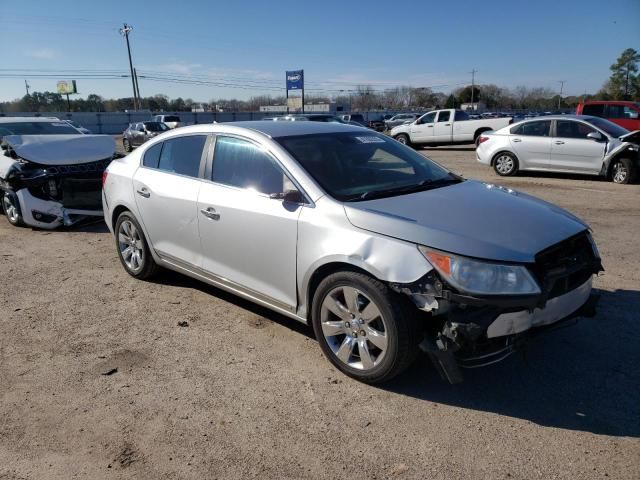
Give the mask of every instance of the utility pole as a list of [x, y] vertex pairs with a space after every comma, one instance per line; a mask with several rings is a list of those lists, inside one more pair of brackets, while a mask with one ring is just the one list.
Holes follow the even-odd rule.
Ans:
[[134, 70], [135, 88], [138, 100], [139, 105], [140, 109], [142, 107], [141, 102], [141, 97], [139, 89], [139, 85], [137, 72], [136, 68], [132, 69]]
[[472, 74], [472, 81], [471, 100], [471, 107], [472, 111], [478, 111], [474, 107], [475, 79], [475, 73], [477, 73], [477, 70], [473, 69], [472, 70], [470, 73]]
[[132, 84], [134, 97], [134, 109], [137, 110], [138, 108], [138, 103], [136, 91], [136, 84], [135, 80], [133, 67], [132, 62], [131, 52], [129, 40], [129, 34], [132, 30], [132, 27], [123, 22], [123, 27], [119, 30], [121, 34], [125, 37], [127, 46], [131, 77]]
[[561, 86], [560, 88], [560, 92], [558, 100], [558, 111], [560, 108], [561, 102], [563, 90], [564, 84], [567, 82], [564, 80], [559, 81], [559, 82]]
[[29, 96], [29, 92], [30, 86], [27, 80], [25, 79], [26, 95]]

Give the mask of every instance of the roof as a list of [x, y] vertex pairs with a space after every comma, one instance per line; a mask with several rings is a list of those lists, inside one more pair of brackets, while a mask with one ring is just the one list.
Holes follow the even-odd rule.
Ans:
[[4, 123], [35, 122], [41, 122], [62, 121], [56, 117], [0, 117], [0, 123]]
[[316, 122], [310, 121], [306, 122], [287, 122], [265, 121], [243, 121], [239, 122], [226, 122], [222, 125], [227, 125], [250, 129], [264, 134], [272, 138], [290, 136], [329, 133], [335, 133], [353, 131], [357, 132], [364, 128], [351, 125], [334, 122]]
[[521, 123], [534, 121], [545, 120], [564, 120], [568, 119], [581, 120], [588, 120], [596, 118], [602, 118], [600, 117], [596, 117], [589, 115], [563, 114], [565, 115], [543, 115], [529, 118], [522, 120], [516, 123]]

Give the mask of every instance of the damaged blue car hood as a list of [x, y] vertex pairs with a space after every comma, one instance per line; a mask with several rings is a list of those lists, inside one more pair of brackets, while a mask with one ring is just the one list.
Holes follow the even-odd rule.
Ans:
[[344, 204], [346, 215], [351, 223], [359, 228], [453, 253], [477, 258], [509, 262], [534, 263], [537, 252], [589, 228], [586, 224], [573, 215], [559, 207], [526, 194], [476, 181], [469, 180], [454, 185], [410, 194], [359, 202], [349, 202]]

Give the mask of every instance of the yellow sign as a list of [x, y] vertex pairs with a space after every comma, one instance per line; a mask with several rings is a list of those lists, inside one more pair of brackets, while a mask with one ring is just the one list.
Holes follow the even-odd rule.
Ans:
[[57, 82], [57, 93], [62, 94], [73, 94], [77, 93], [76, 80], [62, 80]]

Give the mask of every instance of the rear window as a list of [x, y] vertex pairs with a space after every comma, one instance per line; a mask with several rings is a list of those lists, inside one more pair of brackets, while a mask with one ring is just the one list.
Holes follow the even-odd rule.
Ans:
[[536, 121], [523, 123], [515, 126], [510, 129], [510, 133], [515, 135], [532, 136], [549, 136], [549, 133], [551, 122], [549, 119], [544, 121]]
[[162, 143], [158, 143], [147, 150], [144, 155], [143, 160], [143, 166], [151, 168], [158, 168], [159, 158], [160, 160], [160, 155], [162, 147]]
[[180, 118], [177, 116], [165, 116], [164, 119], [165, 122], [180, 122]]
[[603, 117], [605, 116], [604, 111], [605, 105], [603, 104], [588, 104], [583, 106], [582, 114], [586, 115], [590, 115], [594, 116]]
[[80, 132], [67, 123], [62, 121], [54, 121], [50, 122], [27, 122], [5, 123], [0, 123], [0, 137], [8, 135], [45, 135], [68, 134], [80, 134]]
[[162, 170], [192, 177], [198, 177], [203, 150], [207, 137], [204, 135], [192, 135], [188, 136], [180, 137], [169, 139], [164, 142], [159, 161], [158, 168]]

